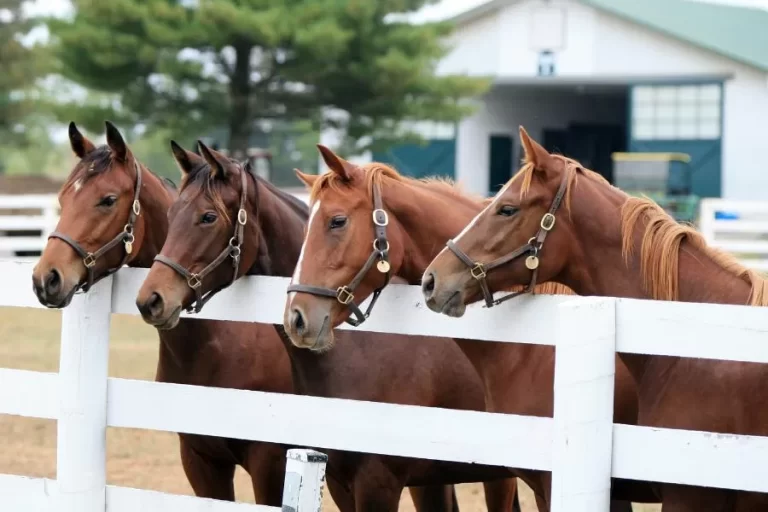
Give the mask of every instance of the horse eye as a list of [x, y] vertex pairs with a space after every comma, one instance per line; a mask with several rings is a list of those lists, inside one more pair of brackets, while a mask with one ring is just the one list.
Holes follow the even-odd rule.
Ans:
[[337, 229], [341, 228], [345, 226], [347, 222], [347, 217], [343, 216], [334, 216], [330, 221], [329, 225], [330, 229]]
[[504, 216], [506, 217], [510, 217], [517, 213], [519, 210], [518, 208], [511, 205], [504, 205], [500, 207], [498, 211], [498, 215]]
[[214, 222], [217, 218], [216, 214], [215, 214], [211, 212], [206, 212], [201, 216], [200, 220], [200, 224], [210, 224]]
[[116, 202], [117, 200], [117, 196], [113, 195], [109, 195], [104, 197], [99, 201], [98, 206], [105, 207], [109, 207], [113, 206]]

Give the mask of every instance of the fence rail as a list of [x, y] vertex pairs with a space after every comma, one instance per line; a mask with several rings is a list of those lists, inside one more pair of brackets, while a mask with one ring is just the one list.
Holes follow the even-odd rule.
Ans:
[[[555, 418], [544, 418], [430, 408], [106, 378], [109, 313], [138, 314], [133, 301], [147, 270], [125, 269], [76, 298], [63, 314], [61, 374], [0, 370], [0, 413], [59, 419], [59, 494], [83, 496], [82, 489], [105, 489], [103, 475], [104, 455], [103, 436], [106, 426], [139, 428], [221, 436], [306, 446], [553, 471], [553, 512], [607, 510], [611, 477], [768, 492], [768, 483], [759, 470], [768, 458], [768, 438], [716, 434], [612, 424], [614, 351], [768, 363], [765, 341], [768, 330], [768, 316], [763, 308], [614, 299], [547, 296], [523, 297], [492, 310], [472, 305], [462, 319], [448, 318], [426, 310], [419, 287], [391, 285], [382, 294], [375, 313], [363, 330], [556, 345]], [[247, 277], [213, 298], [199, 317], [248, 322], [281, 323], [287, 278]], [[0, 293], [0, 306], [40, 307], [30, 292], [31, 264], [0, 262], [4, 285]], [[106, 489], [106, 500], [129, 500], [132, 491]], [[99, 509], [99, 496], [88, 495], [94, 508], [78, 508], [79, 512]], [[40, 490], [52, 484], [35, 482], [28, 485]], [[313, 429], [304, 428], [306, 417], [313, 418]], [[87, 486], [78, 475], [85, 473], [90, 479]], [[129, 510], [122, 501], [115, 510]]]
[[[38, 256], [19, 256], [19, 253], [31, 253], [39, 255], [46, 243], [48, 235], [55, 227], [58, 220], [58, 203], [57, 196], [53, 194], [31, 194], [27, 195], [0, 195], [0, 259], [33, 260]], [[41, 213], [34, 215], [28, 212], [36, 209]], [[22, 215], [13, 211], [25, 211]]]
[[701, 200], [700, 211], [699, 229], [710, 244], [728, 252], [734, 253], [747, 266], [762, 271], [768, 271], [768, 202], [748, 201], [736, 201], [710, 198]]

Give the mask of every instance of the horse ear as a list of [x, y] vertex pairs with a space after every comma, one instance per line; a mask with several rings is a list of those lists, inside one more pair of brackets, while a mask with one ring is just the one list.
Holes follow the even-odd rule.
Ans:
[[312, 189], [317, 180], [320, 176], [302, 173], [299, 169], [294, 169], [294, 171], [299, 180], [303, 182], [307, 188]]
[[184, 149], [176, 141], [172, 140], [170, 143], [173, 155], [181, 172], [182, 180], [195, 168], [200, 166], [205, 162], [202, 157], [195, 153]]
[[329, 169], [337, 174], [345, 180], [348, 181], [352, 179], [353, 173], [358, 167], [337, 155], [329, 148], [321, 144], [317, 144], [317, 147]]
[[519, 126], [520, 139], [524, 149], [526, 160], [534, 164], [537, 169], [544, 170], [547, 168], [547, 164], [550, 162], [551, 156], [549, 152], [537, 142], [529, 136], [523, 126]]
[[203, 157], [207, 163], [211, 166], [212, 174], [214, 178], [224, 179], [228, 176], [229, 161], [223, 154], [206, 146], [202, 141], [198, 140], [198, 146]]
[[74, 122], [70, 122], [68, 131], [71, 147], [76, 156], [81, 159], [96, 149], [95, 145], [79, 131]]
[[114, 124], [109, 121], [105, 121], [106, 129], [106, 136], [107, 144], [114, 156], [121, 162], [125, 162], [129, 153], [129, 150], [121, 134]]

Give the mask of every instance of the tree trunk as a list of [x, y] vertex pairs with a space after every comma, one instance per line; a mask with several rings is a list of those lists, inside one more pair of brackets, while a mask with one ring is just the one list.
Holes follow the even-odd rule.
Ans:
[[250, 83], [250, 62], [252, 47], [247, 44], [235, 44], [236, 60], [233, 73], [230, 77], [230, 97], [231, 109], [229, 121], [230, 135], [228, 146], [231, 158], [244, 159], [248, 148], [252, 121], [249, 107], [251, 90]]

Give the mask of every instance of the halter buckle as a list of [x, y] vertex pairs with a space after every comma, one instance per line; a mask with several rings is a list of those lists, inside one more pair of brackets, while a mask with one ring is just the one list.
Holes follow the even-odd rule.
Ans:
[[486, 277], [486, 272], [483, 264], [478, 262], [470, 269], [471, 276], [477, 280], [482, 279]]
[[374, 239], [373, 244], [373, 250], [381, 254], [387, 253], [389, 251], [390, 247], [389, 241], [385, 239], [384, 241], [386, 245], [384, 249], [380, 249], [378, 246], [379, 239]]
[[237, 215], [237, 220], [240, 225], [245, 226], [247, 222], [247, 213], [244, 209], [240, 208]]
[[141, 215], [140, 214], [141, 206], [140, 208], [140, 203], [138, 199], [137, 199], [133, 201], [132, 208], [133, 213], [137, 216]]
[[342, 286], [336, 289], [336, 297], [338, 302], [344, 305], [347, 305], [352, 302], [354, 298], [354, 294], [345, 286]]
[[553, 229], [556, 219], [553, 213], [546, 213], [542, 218], [540, 224], [541, 229], [545, 231], [549, 231]]
[[189, 287], [194, 290], [198, 288], [202, 285], [202, 283], [198, 275], [197, 274], [193, 274], [188, 278], [187, 282]]
[[382, 227], [386, 227], [389, 222], [388, 213], [382, 209], [373, 209], [372, 215], [373, 223], [377, 226]]
[[93, 267], [96, 263], [96, 259], [93, 253], [89, 253], [84, 257], [83, 262], [84, 266], [89, 269]]

